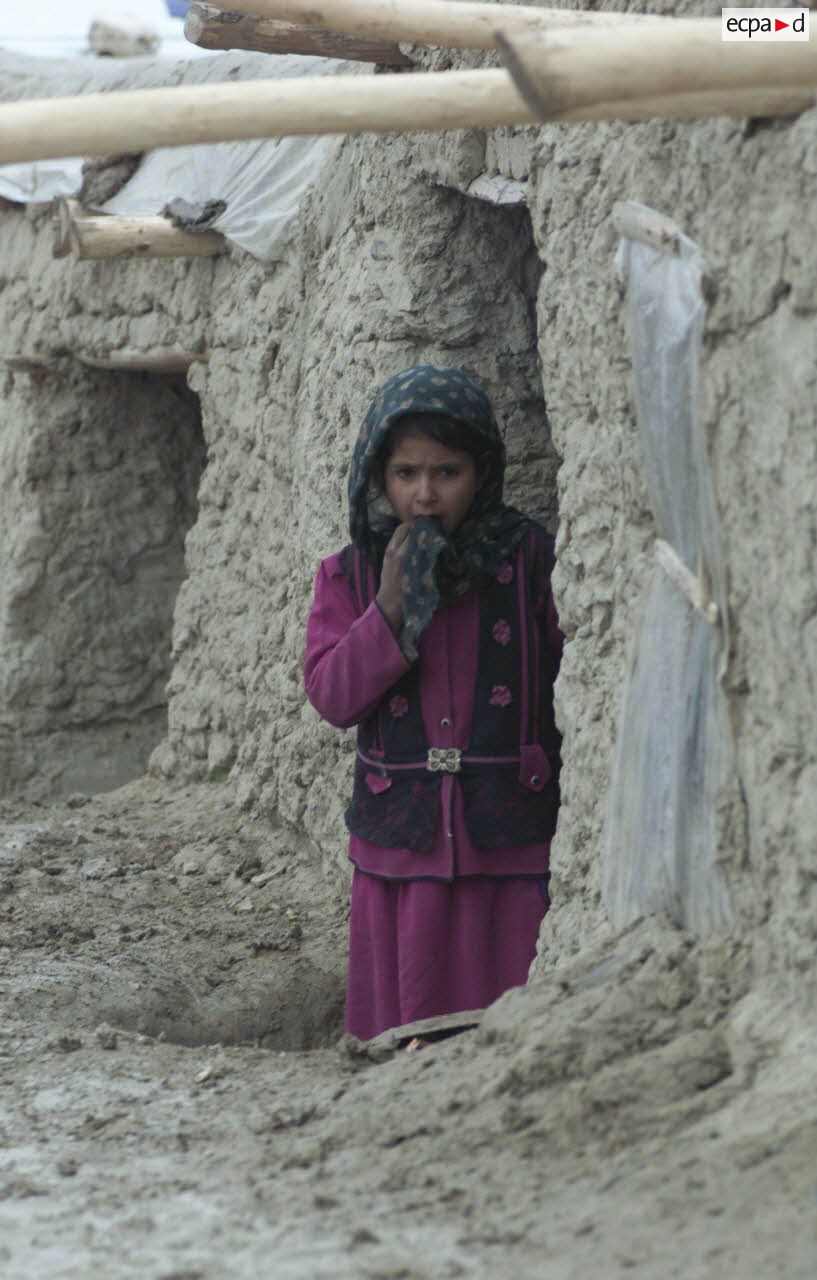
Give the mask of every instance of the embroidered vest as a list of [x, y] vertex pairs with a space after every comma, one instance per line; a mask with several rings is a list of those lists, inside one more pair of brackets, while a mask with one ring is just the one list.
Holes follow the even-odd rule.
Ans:
[[[553, 564], [553, 538], [538, 527], [521, 544], [515, 563], [503, 564], [493, 580], [480, 590], [478, 655], [471, 734], [468, 748], [461, 751], [428, 746], [421, 713], [418, 663], [393, 685], [372, 716], [359, 726], [353, 795], [345, 816], [349, 831], [384, 847], [431, 850], [438, 823], [442, 773], [455, 772], [462, 791], [465, 823], [474, 846], [487, 849], [549, 840], [554, 832], [559, 801], [560, 736], [554, 722], [552, 693], [557, 661], [544, 647], [536, 604], [540, 606]], [[378, 590], [375, 572], [353, 547], [341, 553], [362, 613]]]

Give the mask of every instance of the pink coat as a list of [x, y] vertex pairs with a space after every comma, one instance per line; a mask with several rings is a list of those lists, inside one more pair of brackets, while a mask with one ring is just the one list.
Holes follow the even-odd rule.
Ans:
[[[365, 720], [409, 666], [387, 621], [374, 601], [361, 615], [337, 554], [322, 562], [317, 575], [313, 604], [308, 623], [305, 680], [308, 699], [324, 719], [339, 727], [351, 727]], [[548, 870], [549, 841], [482, 850], [473, 846], [466, 829], [457, 774], [443, 774], [436, 834], [432, 849], [424, 852], [380, 846], [351, 834], [348, 854], [355, 865], [370, 874], [394, 880], [429, 879], [449, 881], [461, 876], [543, 876]], [[438, 609], [419, 641], [421, 711], [429, 745], [468, 749], [478, 654], [479, 594], [474, 590], [461, 599]], [[538, 613], [543, 645], [559, 656], [562, 640], [549, 583]]]

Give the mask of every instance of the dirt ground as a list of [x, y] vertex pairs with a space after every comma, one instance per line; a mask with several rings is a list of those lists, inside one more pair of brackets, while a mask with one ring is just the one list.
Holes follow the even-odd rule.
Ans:
[[593, 1275], [691, 1280], [742, 1276], [811, 1280], [817, 1272], [817, 1036], [813, 1023], [777, 994], [758, 989], [736, 942], [698, 946], [664, 920], [647, 921], [496, 1003], [478, 1028], [415, 1053], [373, 1054], [341, 1035], [344, 905], [326, 888], [317, 856], [291, 833], [233, 810], [223, 786], [171, 787], [144, 779], [109, 794], [48, 805], [0, 804], [0, 1276], [5, 1280], [117, 1280], [211, 1280], [230, 1275], [295, 1280], [403, 1280], [490, 1276], [575, 1280]]

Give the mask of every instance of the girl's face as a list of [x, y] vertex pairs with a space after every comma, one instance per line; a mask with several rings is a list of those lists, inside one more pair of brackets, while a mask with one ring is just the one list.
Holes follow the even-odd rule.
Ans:
[[411, 522], [421, 515], [439, 517], [444, 531], [449, 534], [458, 527], [468, 512], [481, 483], [474, 458], [468, 452], [450, 449], [427, 435], [411, 435], [399, 440], [384, 469], [385, 491], [400, 522]]

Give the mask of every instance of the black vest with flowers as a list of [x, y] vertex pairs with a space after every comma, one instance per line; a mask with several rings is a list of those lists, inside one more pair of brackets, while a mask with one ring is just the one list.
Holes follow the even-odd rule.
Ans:
[[[442, 773], [452, 772], [462, 790], [465, 823], [473, 844], [480, 850], [548, 841], [554, 833], [559, 800], [560, 737], [553, 716], [553, 687], [558, 660], [543, 643], [541, 607], [553, 564], [553, 538], [535, 526], [521, 546], [514, 563], [508, 562], [480, 592], [479, 645], [471, 734], [468, 747], [459, 754], [427, 743], [420, 705], [418, 663], [393, 685], [370, 718], [359, 726], [353, 796], [345, 815], [349, 831], [380, 846], [425, 851], [432, 849], [438, 823]], [[351, 546], [342, 557], [362, 613], [377, 593], [374, 573]]]

